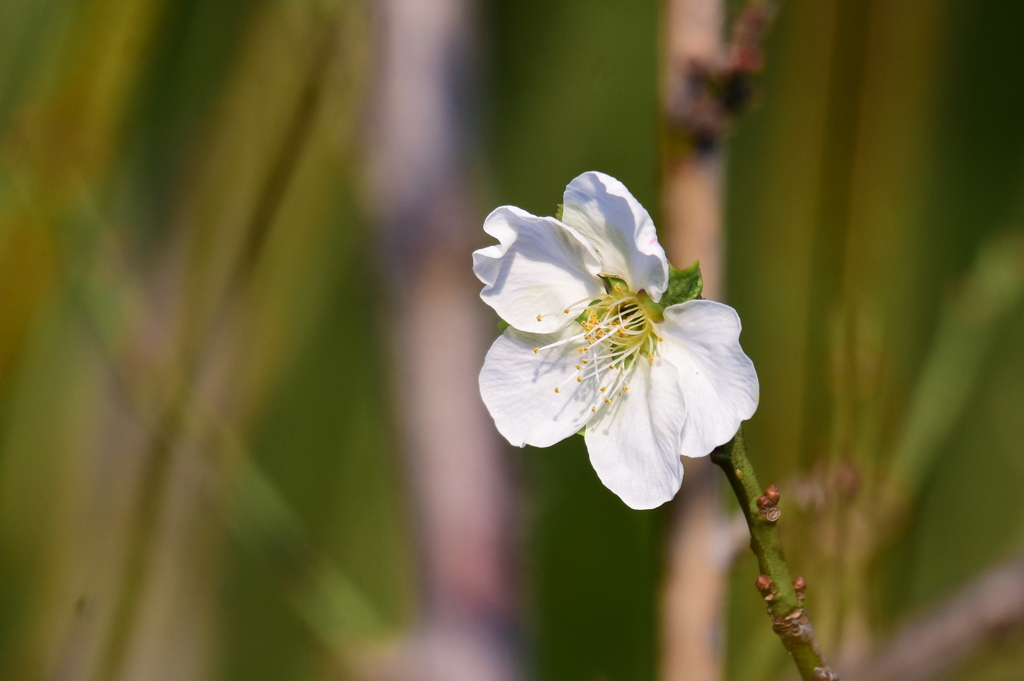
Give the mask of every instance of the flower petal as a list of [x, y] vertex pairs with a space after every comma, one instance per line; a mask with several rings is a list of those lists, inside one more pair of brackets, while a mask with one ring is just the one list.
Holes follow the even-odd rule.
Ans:
[[[587, 426], [585, 438], [592, 464], [603, 484], [616, 494], [630, 507], [636, 509], [649, 509], [659, 506], [672, 498], [680, 487], [683, 477], [683, 469], [677, 448], [678, 438], [673, 432], [666, 432], [657, 417], [664, 412], [672, 413], [671, 406], [662, 404], [659, 411], [653, 410], [650, 376], [651, 366], [648, 360], [641, 358], [637, 362], [628, 382], [629, 393], [618, 392], [612, 400]], [[681, 401], [677, 401], [676, 406], [681, 408]]]
[[658, 346], [658, 354], [651, 371], [651, 400], [653, 405], [667, 404], [682, 396], [685, 408], [676, 413], [669, 428], [676, 431], [679, 443], [677, 451], [684, 456], [695, 457], [708, 455], [714, 448], [727, 442], [735, 435], [742, 421], [750, 418], [758, 408], [759, 382], [752, 362], [743, 352], [739, 343], [741, 324], [736, 311], [727, 305], [705, 300], [694, 300], [665, 308], [665, 321], [657, 327], [662, 338]]
[[479, 378], [482, 398], [499, 431], [511, 444], [522, 447], [527, 444], [539, 447], [549, 446], [579, 431], [592, 416], [591, 408], [599, 403], [597, 380], [576, 381], [576, 365], [581, 361], [577, 349], [583, 344], [571, 342], [535, 353], [534, 349], [583, 333], [578, 323], [553, 334], [530, 334], [509, 327], [493, 344], [487, 354]]
[[501, 318], [520, 330], [538, 333], [551, 333], [565, 326], [576, 318], [582, 310], [576, 309], [568, 313], [562, 311], [589, 295], [600, 295], [604, 293], [603, 283], [597, 277], [600, 267], [595, 255], [583, 239], [572, 229], [552, 218], [534, 216], [515, 207], [503, 206], [493, 211], [484, 221], [484, 231], [498, 239], [500, 243], [473, 252], [473, 271], [484, 285], [480, 298], [497, 311]]
[[623, 278], [634, 292], [644, 289], [653, 300], [659, 301], [668, 284], [668, 262], [664, 251], [658, 241], [655, 226], [648, 213], [621, 182], [605, 174], [591, 171], [580, 175], [568, 185], [564, 194], [562, 221], [577, 231], [589, 242], [601, 263], [601, 274]]

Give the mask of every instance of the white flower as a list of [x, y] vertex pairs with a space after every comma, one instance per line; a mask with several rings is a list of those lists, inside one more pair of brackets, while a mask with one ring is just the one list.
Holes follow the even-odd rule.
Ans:
[[479, 378], [482, 397], [501, 434], [514, 445], [550, 446], [584, 428], [590, 460], [602, 482], [633, 509], [654, 508], [674, 497], [684, 476], [680, 456], [701, 457], [728, 441], [757, 408], [759, 388], [754, 366], [739, 346], [740, 320], [731, 306], [704, 300], [659, 305], [670, 286], [670, 269], [650, 216], [619, 181], [601, 173], [589, 172], [574, 179], [565, 190], [562, 218], [537, 217], [509, 205], [496, 209], [485, 219], [484, 230], [501, 242], [474, 252], [474, 272], [485, 285], [480, 296], [510, 325], [489, 349]]

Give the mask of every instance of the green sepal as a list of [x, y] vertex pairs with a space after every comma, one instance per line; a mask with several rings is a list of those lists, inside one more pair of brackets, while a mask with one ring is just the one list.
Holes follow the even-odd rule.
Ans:
[[586, 428], [586, 426], [584, 426], [579, 431], [578, 430], [576, 434], [581, 436], [585, 436]]
[[563, 216], [563, 211], [564, 205], [560, 203], [557, 205], [556, 210], [554, 215], [555, 219], [561, 221]]
[[609, 276], [604, 276], [606, 291], [609, 293], [620, 292], [624, 294], [629, 291], [629, 287], [626, 281], [620, 278]]
[[499, 331], [503, 333], [507, 329], [512, 325], [502, 319], [499, 319], [498, 323], [498, 327]]
[[698, 260], [683, 271], [670, 266], [668, 287], [660, 301], [662, 308], [699, 298], [703, 288], [703, 283]]

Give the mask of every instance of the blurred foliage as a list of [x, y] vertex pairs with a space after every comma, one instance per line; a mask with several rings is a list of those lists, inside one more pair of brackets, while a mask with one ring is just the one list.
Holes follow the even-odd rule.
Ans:
[[[1021, 187], [1024, 154], [1018, 121], [1024, 110], [1024, 66], [1011, 25], [1021, 9], [1011, 2], [863, 3], [839, 0], [826, 3], [786, 3], [770, 40], [759, 108], [741, 122], [731, 145], [728, 217], [730, 299], [744, 319], [744, 345], [760, 371], [763, 399], [748, 436], [755, 463], [783, 488], [786, 550], [794, 570], [806, 575], [817, 629], [836, 654], [858, 654], [869, 642], [997, 560], [1024, 546], [1020, 465], [1023, 392], [1021, 278], [1024, 274]], [[730, 679], [763, 679], [786, 667], [781, 651], [770, 646], [760, 606], [749, 595], [750, 565], [739, 565], [735, 573], [729, 647]], [[973, 678], [965, 668], [955, 678]]]
[[358, 333], [353, 334], [352, 292], [370, 289], [377, 275], [366, 256], [373, 242], [357, 201], [361, 171], [357, 140], [367, 73], [367, 8], [354, 2], [224, 2], [109, 0], [42, 3], [16, 0], [0, 5], [0, 460], [0, 660], [6, 678], [149, 678], [158, 669], [196, 679], [220, 665], [226, 678], [291, 678], [319, 658], [320, 671], [337, 668], [351, 640], [392, 630], [411, 616], [410, 561], [387, 404], [375, 307], [358, 310]]
[[[366, 303], [385, 282], [364, 205], [363, 114], [375, 74], [372, 5], [354, 0], [6, 0], [0, 4], [0, 666], [6, 679], [147, 677], [175, 644], [199, 661], [192, 678], [293, 679], [346, 677], [349, 652], [409, 628], [417, 616], [413, 550], [397, 450], [382, 306]], [[1024, 352], [1024, 56], [1017, 43], [1024, 8], [1007, 0], [875, 2], [784, 2], [770, 38], [756, 108], [739, 122], [728, 148], [728, 295], [744, 319], [743, 345], [758, 366], [763, 400], [746, 436], [761, 478], [783, 489], [784, 540], [793, 571], [807, 576], [809, 605], [827, 648], [853, 656], [990, 565], [1024, 548]], [[657, 216], [658, 3], [498, 0], [482, 5], [482, 130], [479, 217], [501, 202], [552, 215], [567, 181], [596, 168], [619, 178]], [[528, 471], [525, 556], [529, 674], [545, 681], [642, 680], [655, 677], [662, 512], [632, 512], [598, 482], [579, 437], [547, 450], [522, 452]], [[743, 554], [733, 570], [727, 634], [729, 677], [738, 681], [784, 678], [791, 672], [754, 591], [752, 558]], [[950, 679], [1021, 679], [1019, 632], [976, 652]]]

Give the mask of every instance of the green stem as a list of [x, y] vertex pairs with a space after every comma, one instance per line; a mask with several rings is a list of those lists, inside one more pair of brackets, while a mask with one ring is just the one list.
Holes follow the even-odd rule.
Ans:
[[751, 548], [757, 557], [761, 576], [758, 586], [768, 603], [768, 610], [773, 622], [773, 628], [792, 657], [804, 681], [838, 681], [838, 677], [828, 666], [823, 657], [807, 614], [802, 606], [783, 555], [777, 527], [778, 516], [773, 513], [764, 514], [757, 499], [766, 493], [758, 484], [753, 468], [747, 456], [741, 428], [731, 441], [715, 449], [710, 459], [723, 470], [736, 496], [747, 522], [751, 537]]

